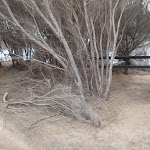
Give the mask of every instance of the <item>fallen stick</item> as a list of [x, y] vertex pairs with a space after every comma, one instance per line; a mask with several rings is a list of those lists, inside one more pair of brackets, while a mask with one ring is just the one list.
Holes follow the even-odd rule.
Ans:
[[6, 92], [3, 97], [3, 101], [4, 103], [8, 103], [6, 99], [8, 95], [8, 92]]
[[55, 116], [59, 114], [60, 113], [56, 113], [56, 114], [45, 117], [39, 118], [33, 121], [28, 125], [27, 124], [26, 129], [27, 131], [35, 127], [36, 124], [44, 120]]

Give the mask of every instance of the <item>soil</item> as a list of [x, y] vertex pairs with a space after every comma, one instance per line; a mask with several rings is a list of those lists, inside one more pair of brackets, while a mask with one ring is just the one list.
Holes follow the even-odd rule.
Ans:
[[[37, 126], [27, 131], [27, 127], [32, 120], [37, 118], [39, 114], [32, 113], [32, 110], [26, 111], [22, 113], [16, 113], [7, 109], [6, 110], [6, 105], [2, 102], [2, 98], [5, 92], [9, 92], [8, 91], [7, 85], [3, 86], [5, 81], [11, 78], [12, 73], [17, 75], [19, 72], [18, 70], [11, 68], [10, 70], [10, 62], [6, 62], [8, 63], [3, 63], [0, 69], [0, 150], [150, 150], [150, 72], [137, 71], [134, 73], [127, 75], [120, 73], [114, 72], [113, 79], [109, 101], [105, 102], [105, 110], [99, 111], [105, 120], [105, 124], [104, 128], [95, 127], [89, 124], [83, 123], [70, 117], [65, 116], [61, 115], [56, 116], [50, 119], [44, 120], [38, 123]], [[102, 109], [96, 105], [96, 101], [93, 100], [93, 106], [97, 109]], [[2, 125], [2, 121], [3, 123], [3, 128]]]

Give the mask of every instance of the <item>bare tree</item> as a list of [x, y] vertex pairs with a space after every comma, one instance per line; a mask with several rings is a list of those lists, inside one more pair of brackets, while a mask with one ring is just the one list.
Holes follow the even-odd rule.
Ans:
[[[18, 29], [26, 38], [41, 49], [53, 56], [61, 65], [61, 67], [54, 65], [52, 66], [59, 68], [57, 69], [63, 68], [68, 75], [74, 82], [79, 90], [79, 91], [83, 105], [87, 105], [85, 99], [84, 91], [93, 91], [97, 93], [100, 97], [106, 100], [107, 99], [111, 84], [112, 76], [113, 61], [115, 57], [117, 49], [121, 41], [124, 30], [124, 28], [120, 28], [122, 17], [127, 5], [128, 5], [127, 1], [121, 0], [94, 0], [96, 1], [88, 0], [62, 0], [58, 1], [54, 0], [27, 0], [29, 1], [24, 0], [16, 1], [2, 0], [3, 4], [1, 7], [1, 12], [0, 16], [5, 20], [9, 21], [13, 26], [13, 27]], [[109, 57], [110, 52], [112, 53], [110, 61]]]
[[[125, 12], [123, 17], [122, 19], [122, 23], [125, 24], [120, 26], [123, 27], [125, 26], [123, 25], [127, 26], [125, 28], [124, 35], [123, 35], [121, 43], [118, 48], [117, 53], [118, 55], [123, 56], [123, 55], [127, 56], [133, 51], [138, 48], [142, 47], [142, 44], [147, 41], [149, 41], [150, 35], [150, 20], [149, 11], [142, 7], [142, 0], [140, 1], [130, 1], [129, 3], [130, 7], [128, 7], [128, 11]], [[122, 33], [121, 34], [122, 36]]]
[[142, 4], [146, 7], [149, 3], [150, 1], [150, 0], [143, 0]]

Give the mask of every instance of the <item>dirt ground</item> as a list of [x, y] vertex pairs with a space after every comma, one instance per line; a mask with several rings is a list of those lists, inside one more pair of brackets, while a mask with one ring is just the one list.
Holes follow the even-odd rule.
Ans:
[[[0, 69], [0, 150], [150, 150], [150, 72], [144, 72], [140, 71], [126, 75], [119, 73], [114, 73], [112, 86], [110, 96], [110, 100], [105, 103], [106, 111], [100, 115], [104, 115], [105, 121], [105, 127], [101, 129], [102, 128], [95, 127], [89, 124], [86, 124], [66, 116], [56, 116], [51, 119], [44, 120], [37, 124], [37, 126], [27, 132], [26, 128], [32, 119], [37, 118], [38, 114], [30, 113], [33, 111], [31, 110], [22, 114], [12, 112], [6, 109], [6, 105], [2, 102], [2, 98], [4, 94], [8, 90], [7, 85], [3, 86], [1, 83], [6, 80], [10, 77], [10, 63], [5, 63]], [[19, 73], [16, 69], [13, 73], [15, 74]], [[93, 100], [93, 105], [97, 102]], [[96, 109], [98, 109], [98, 105], [95, 105]], [[3, 121], [3, 128], [1, 128], [1, 125]]]

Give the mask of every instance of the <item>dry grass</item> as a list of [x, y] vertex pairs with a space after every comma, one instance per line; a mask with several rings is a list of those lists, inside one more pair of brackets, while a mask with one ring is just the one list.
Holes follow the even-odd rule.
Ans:
[[[51, 112], [58, 114], [61, 114], [65, 116], [70, 116], [87, 123], [91, 123], [95, 125], [96, 126], [102, 126], [102, 121], [99, 115], [85, 102], [83, 102], [79, 93], [73, 86], [69, 86], [65, 84], [57, 84], [53, 85], [51, 79], [46, 78], [44, 74], [42, 73], [41, 72], [43, 78], [37, 78], [35, 79], [33, 73], [32, 75], [30, 71], [23, 71], [16, 75], [17, 74], [11, 75], [11, 76], [8, 80], [3, 83], [3, 85], [7, 85], [9, 87], [8, 94], [4, 94], [3, 101], [7, 104], [6, 106], [9, 110], [13, 110], [12, 109], [17, 111], [21, 109], [25, 111], [26, 111], [25, 107], [32, 108], [30, 107], [37, 108], [39, 112], [40, 111], [46, 111], [43, 116], [41, 119], [41, 117], [36, 120], [40, 120], [39, 121], [50, 116]], [[8, 73], [13, 74], [14, 69], [13, 69]], [[33, 123], [35, 123], [34, 120]]]
[[[44, 83], [48, 83], [43, 79], [38, 79], [32, 78], [24, 72], [16, 72], [18, 71], [5, 68], [7, 71], [4, 81], [0, 75], [0, 116], [4, 121], [4, 127], [0, 135], [0, 149], [15, 150], [21, 149], [26, 150], [32, 149], [41, 150], [77, 149], [82, 150], [114, 150], [150, 150], [150, 134], [149, 130], [150, 118], [150, 112], [149, 89], [150, 85], [149, 83], [150, 73], [139, 72], [138, 75], [130, 74], [128, 76], [118, 73], [113, 76], [113, 82], [110, 97], [110, 101], [105, 102], [105, 105], [109, 113], [105, 114], [98, 107], [102, 104], [97, 102], [97, 97], [93, 96], [89, 96], [87, 101], [94, 110], [99, 111], [106, 124], [104, 129], [96, 128], [89, 124], [73, 119], [65, 113], [60, 113], [63, 115], [57, 115], [57, 111], [52, 111], [51, 107], [42, 106], [20, 105], [21, 104], [11, 105], [6, 109], [4, 104], [1, 99], [5, 92], [8, 92], [8, 97], [6, 100], [10, 102], [22, 102], [32, 96], [34, 96], [29, 89], [32, 89], [32, 93], [39, 96], [50, 91]], [[64, 84], [59, 84], [51, 87], [51, 96], [53, 96], [60, 87], [64, 87]], [[66, 89], [71, 89], [71, 94], [79, 96], [75, 88], [65, 85]], [[41, 88], [36, 94], [36, 88], [33, 86], [38, 84]], [[23, 129], [31, 129], [26, 135]], [[0, 74], [3, 72], [3, 69], [0, 69]], [[16, 77], [19, 75], [20, 79]], [[42, 92], [42, 86], [44, 87]]]

